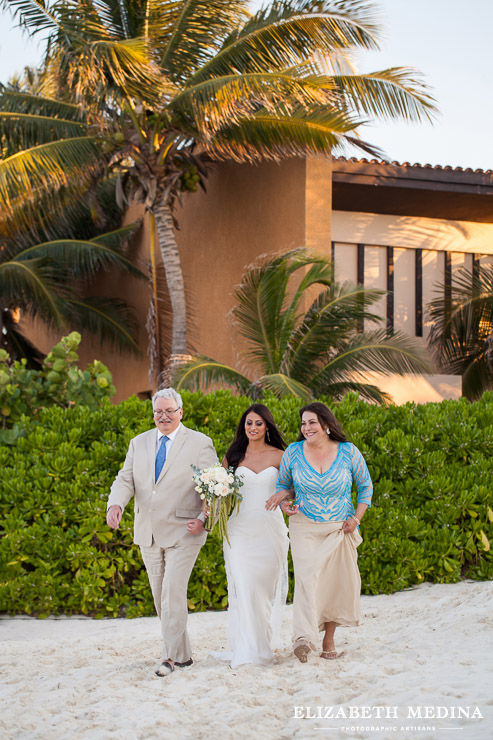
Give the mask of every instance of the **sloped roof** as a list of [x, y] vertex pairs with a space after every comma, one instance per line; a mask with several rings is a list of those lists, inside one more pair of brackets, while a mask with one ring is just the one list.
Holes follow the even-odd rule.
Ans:
[[339, 157], [333, 159], [333, 210], [357, 211], [417, 216], [489, 223], [493, 223], [493, 171], [467, 168], [404, 163], [365, 159]]
[[473, 169], [471, 168], [453, 167], [449, 165], [436, 165], [416, 163], [392, 161], [384, 161], [376, 159], [357, 158], [355, 157], [349, 158], [341, 157], [334, 158], [334, 162], [344, 162], [360, 164], [367, 164], [389, 166], [389, 165], [400, 168], [414, 168], [457, 173], [471, 173], [483, 175], [493, 175], [493, 170]]

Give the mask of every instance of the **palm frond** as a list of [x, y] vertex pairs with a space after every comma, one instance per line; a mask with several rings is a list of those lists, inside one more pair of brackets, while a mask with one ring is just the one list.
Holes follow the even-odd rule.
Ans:
[[9, 90], [0, 84], [0, 109], [6, 112], [37, 116], [44, 116], [71, 121], [85, 122], [85, 111], [79, 106], [55, 99], [44, 97], [39, 95], [31, 94]]
[[309, 387], [288, 376], [281, 373], [276, 373], [265, 375], [261, 377], [253, 384], [255, 388], [260, 388], [272, 392], [276, 397], [280, 398], [292, 396], [301, 398], [304, 401], [309, 402], [313, 397], [312, 393]]
[[474, 357], [466, 366], [462, 375], [462, 393], [469, 401], [479, 400], [485, 391], [493, 390], [493, 375], [484, 355]]
[[20, 150], [66, 138], [81, 136], [87, 136], [87, 127], [84, 123], [49, 117], [29, 114], [23, 114], [0, 111], [0, 135], [1, 157], [5, 158], [15, 154]]
[[493, 265], [480, 266], [477, 274], [465, 268], [461, 268], [454, 275], [454, 280], [451, 287], [450, 297], [446, 296], [445, 287], [442, 283], [435, 286], [439, 296], [431, 301], [427, 307], [427, 314], [432, 323], [429, 338], [429, 343], [438, 357], [445, 352], [445, 344], [449, 345], [449, 340], [455, 338], [460, 343], [468, 341], [483, 341], [493, 330]]
[[300, 303], [304, 297], [307, 290], [315, 286], [330, 286], [333, 282], [333, 267], [331, 262], [325, 257], [318, 257], [315, 255], [311, 255], [306, 251], [308, 260], [305, 264], [308, 268], [302, 278], [294, 293], [288, 312], [293, 314], [298, 310]]
[[[99, 89], [105, 89], [107, 94], [116, 94], [144, 101], [148, 105], [158, 104], [162, 90], [162, 78], [157, 67], [150, 62], [147, 44], [144, 38], [124, 39], [126, 40], [99, 38], [79, 49], [77, 45], [67, 53], [61, 50], [57, 52], [59, 56], [57, 63], [63, 74], [61, 80], [68, 77], [71, 89], [78, 100], [83, 101], [88, 97], [94, 107], [98, 104], [96, 97]], [[106, 108], [106, 102], [103, 97], [99, 102], [99, 107]]]
[[126, 352], [138, 356], [141, 352], [138, 342], [138, 328], [133, 313], [127, 304], [123, 301], [113, 298], [86, 297], [82, 299], [72, 298], [65, 298], [63, 303], [64, 311], [64, 321], [70, 326], [81, 331], [90, 333], [97, 342], [115, 347], [121, 352]]
[[103, 241], [87, 241], [66, 239], [39, 244], [26, 249], [17, 254], [17, 260], [22, 260], [30, 258], [47, 258], [50, 262], [59, 263], [68, 266], [75, 276], [93, 277], [96, 272], [103, 270], [109, 271], [114, 266], [135, 277], [144, 278], [146, 277], [129, 259], [113, 248], [105, 245]]
[[84, 136], [47, 143], [17, 153], [0, 162], [0, 201], [5, 209], [12, 209], [16, 200], [32, 198], [38, 188], [57, 188], [70, 185], [71, 178], [76, 175], [80, 182], [88, 177], [101, 167], [101, 155], [93, 137]]
[[324, 363], [318, 372], [314, 375], [310, 384], [317, 395], [325, 392], [324, 388], [335, 382], [345, 382], [353, 379], [354, 373], [359, 375], [371, 372], [390, 374], [420, 374], [434, 371], [428, 356], [417, 341], [405, 334], [398, 332], [389, 336], [384, 329], [354, 335], [345, 342], [339, 344], [337, 353], [328, 361]]
[[346, 281], [343, 285], [332, 283], [315, 298], [300, 323], [291, 334], [282, 363], [283, 371], [305, 382], [313, 373], [316, 367], [332, 357], [345, 337], [357, 331], [359, 325], [365, 322], [379, 322], [382, 318], [367, 309], [384, 295], [383, 291], [365, 288]]
[[336, 400], [341, 400], [349, 393], [357, 393], [364, 400], [373, 403], [387, 405], [392, 402], [392, 397], [387, 393], [381, 390], [376, 386], [371, 384], [353, 381], [347, 381], [343, 382], [336, 382], [326, 386], [324, 394]]
[[[287, 304], [282, 316], [282, 321], [277, 333], [278, 339], [278, 367], [284, 372], [286, 355], [290, 350], [293, 336], [299, 319], [298, 312], [300, 308], [300, 304], [307, 291], [317, 285], [330, 285], [332, 281], [333, 270], [331, 264], [325, 257], [312, 254], [305, 249], [292, 250], [285, 255], [287, 262], [287, 271], [290, 279], [296, 273], [298, 269], [302, 268], [302, 277], [294, 292], [291, 302]], [[290, 292], [294, 289], [291, 282]]]
[[21, 250], [39, 243], [66, 238], [67, 234], [76, 235], [79, 239], [90, 240], [104, 229], [110, 230], [120, 224], [122, 215], [116, 204], [114, 178], [89, 182], [73, 177], [68, 187], [63, 187], [55, 191], [51, 189], [39, 190], [30, 201], [22, 198], [10, 203], [11, 209], [0, 209], [0, 230], [2, 247], [10, 257], [15, 256]]
[[45, 355], [23, 334], [17, 322], [13, 321], [10, 315], [6, 316], [7, 313], [4, 309], [3, 316], [4, 334], [2, 344], [3, 348], [7, 350], [11, 359], [16, 360], [25, 359], [27, 368], [41, 370]]
[[200, 387], [205, 388], [213, 384], [222, 383], [235, 387], [240, 391], [245, 393], [252, 382], [246, 377], [234, 369], [216, 361], [201, 355], [198, 355], [191, 361], [180, 367], [175, 374], [173, 381], [173, 386], [178, 390], [182, 388], [197, 389]]
[[476, 273], [463, 267], [455, 272], [451, 290], [450, 300], [445, 298], [445, 284], [436, 284], [435, 289], [439, 296], [431, 301], [428, 306], [428, 315], [431, 320], [440, 327], [440, 331], [446, 331], [446, 322], [452, 322], [455, 315], [469, 306], [480, 307], [481, 311], [493, 305], [493, 265], [481, 265]]
[[170, 78], [176, 80], [185, 80], [211, 59], [220, 47], [222, 41], [237, 25], [240, 19], [247, 17], [245, 2], [241, 0], [185, 0], [184, 2], [174, 3], [175, 15], [172, 28], [166, 41], [164, 50], [160, 62], [161, 67]]
[[262, 107], [271, 112], [275, 112], [276, 107], [288, 101], [292, 109], [301, 106], [304, 110], [314, 106], [327, 105], [335, 98], [331, 94], [329, 79], [314, 76], [296, 77], [290, 72], [279, 71], [270, 73], [233, 74], [206, 80], [192, 87], [186, 88], [173, 98], [169, 106], [170, 112], [188, 115], [194, 118], [197, 128], [202, 131], [206, 132], [208, 136], [225, 125], [238, 124], [245, 117], [251, 116]]
[[364, 3], [337, 3], [291, 2], [273, 2], [259, 10], [244, 27], [226, 39], [222, 48], [192, 76], [190, 83], [194, 84], [207, 78], [229, 74], [233, 68], [242, 73], [272, 71], [294, 66], [317, 52], [327, 55], [337, 49], [357, 48], [372, 49], [378, 48], [376, 37], [377, 28], [356, 12], [363, 9]]
[[0, 0], [0, 8], [10, 11], [19, 22], [19, 25], [27, 30], [30, 34], [45, 33], [54, 34], [62, 30], [61, 25], [54, 13], [50, 11], [49, 4], [41, 0]]
[[[318, 154], [329, 155], [336, 152], [344, 153], [350, 150], [348, 143], [363, 148], [363, 144], [353, 138], [349, 139], [347, 135], [363, 122], [355, 119], [345, 112], [333, 111], [326, 108], [317, 108], [308, 112], [301, 109], [290, 115], [281, 113], [271, 114], [264, 110], [236, 125], [226, 126], [217, 132], [210, 140], [204, 142], [204, 149], [217, 159], [229, 159], [239, 162], [257, 162], [263, 159], [278, 161], [288, 157]], [[380, 150], [371, 147], [374, 156], [380, 156]]]
[[477, 273], [463, 268], [454, 275], [450, 297], [446, 296], [443, 285], [438, 285], [437, 289], [440, 295], [428, 304], [428, 315], [432, 322], [428, 343], [438, 365], [444, 372], [462, 375], [462, 393], [470, 400], [476, 399], [493, 386], [493, 364], [490, 357], [493, 340], [493, 266], [480, 266]]
[[31, 315], [40, 315], [47, 324], [59, 327], [64, 323], [56, 284], [53, 279], [53, 272], [41, 259], [32, 259], [30, 260], [11, 260], [0, 263], [0, 292], [3, 304], [7, 306], [12, 305], [22, 308]]
[[[90, 0], [90, 4], [92, 12], [92, 17], [96, 16], [100, 27], [100, 32], [104, 28], [110, 37], [122, 39], [141, 35], [140, 30], [141, 23], [136, 27], [130, 28], [130, 19], [135, 16], [140, 16], [142, 13], [141, 7], [137, 8], [133, 2], [119, 2], [119, 0]], [[86, 8], [89, 8], [89, 2], [86, 2]]]
[[395, 67], [367, 74], [359, 74], [335, 76], [331, 79], [349, 108], [363, 115], [385, 120], [393, 120], [400, 118], [409, 121], [433, 120], [437, 112], [436, 104], [426, 85], [420, 81], [418, 72], [412, 69]]
[[279, 337], [283, 321], [282, 312], [290, 275], [288, 271], [289, 259], [281, 255], [252, 266], [244, 273], [241, 284], [235, 287], [234, 294], [238, 304], [231, 311], [239, 332], [252, 346], [244, 353], [247, 357], [257, 362], [265, 373], [275, 373], [279, 366]]
[[89, 241], [94, 244], [101, 244], [112, 249], [116, 249], [120, 248], [128, 242], [137, 232], [141, 228], [142, 222], [139, 220], [108, 232], [96, 236]]

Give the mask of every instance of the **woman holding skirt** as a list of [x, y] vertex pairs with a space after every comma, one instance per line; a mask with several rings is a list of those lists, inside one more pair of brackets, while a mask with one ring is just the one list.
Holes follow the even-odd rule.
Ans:
[[[324, 632], [321, 657], [327, 659], [339, 658], [334, 642], [334, 635], [337, 625], [358, 626], [360, 616], [359, 605], [361, 582], [357, 561], [357, 548], [362, 541], [357, 527], [371, 502], [372, 484], [366, 464], [359, 450], [348, 441], [332, 412], [322, 403], [314, 402], [300, 409], [301, 431], [298, 441], [288, 446], [282, 459], [275, 495], [266, 503], [272, 508], [279, 504], [282, 511], [290, 517], [290, 536], [295, 579], [293, 622], [293, 638], [294, 654], [304, 663], [311, 650], [317, 650], [320, 632]], [[356, 512], [352, 503], [351, 492], [353, 480], [358, 492]], [[293, 487], [295, 496], [295, 505], [287, 499]]]

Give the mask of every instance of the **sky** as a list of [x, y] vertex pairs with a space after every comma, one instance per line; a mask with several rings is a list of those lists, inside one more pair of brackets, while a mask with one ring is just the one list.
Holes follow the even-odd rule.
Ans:
[[[393, 66], [411, 66], [421, 71], [437, 101], [440, 114], [434, 124], [409, 125], [402, 122], [370, 125], [361, 130], [362, 137], [383, 149], [392, 160], [406, 162], [478, 169], [493, 169], [493, 45], [491, 38], [493, 23], [493, 0], [407, 0], [380, 0], [378, 4], [384, 36], [381, 51], [363, 54], [359, 59], [360, 71], [373, 71]], [[7, 13], [0, 15], [0, 82], [4, 82], [14, 73], [27, 65], [35, 65], [42, 55], [42, 45], [25, 38]]]

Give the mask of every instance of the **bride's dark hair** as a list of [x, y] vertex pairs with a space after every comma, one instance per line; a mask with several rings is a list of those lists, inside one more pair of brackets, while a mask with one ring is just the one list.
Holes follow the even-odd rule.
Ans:
[[246, 418], [252, 411], [262, 418], [266, 425], [266, 431], [265, 440], [267, 444], [275, 448], [282, 450], [286, 449], [286, 444], [280, 432], [275, 423], [273, 415], [265, 405], [256, 403], [250, 406], [243, 414], [240, 419], [235, 435], [234, 439], [227, 451], [225, 457], [229, 466], [236, 470], [244, 456], [248, 445], [248, 439], [245, 430], [245, 426]]

